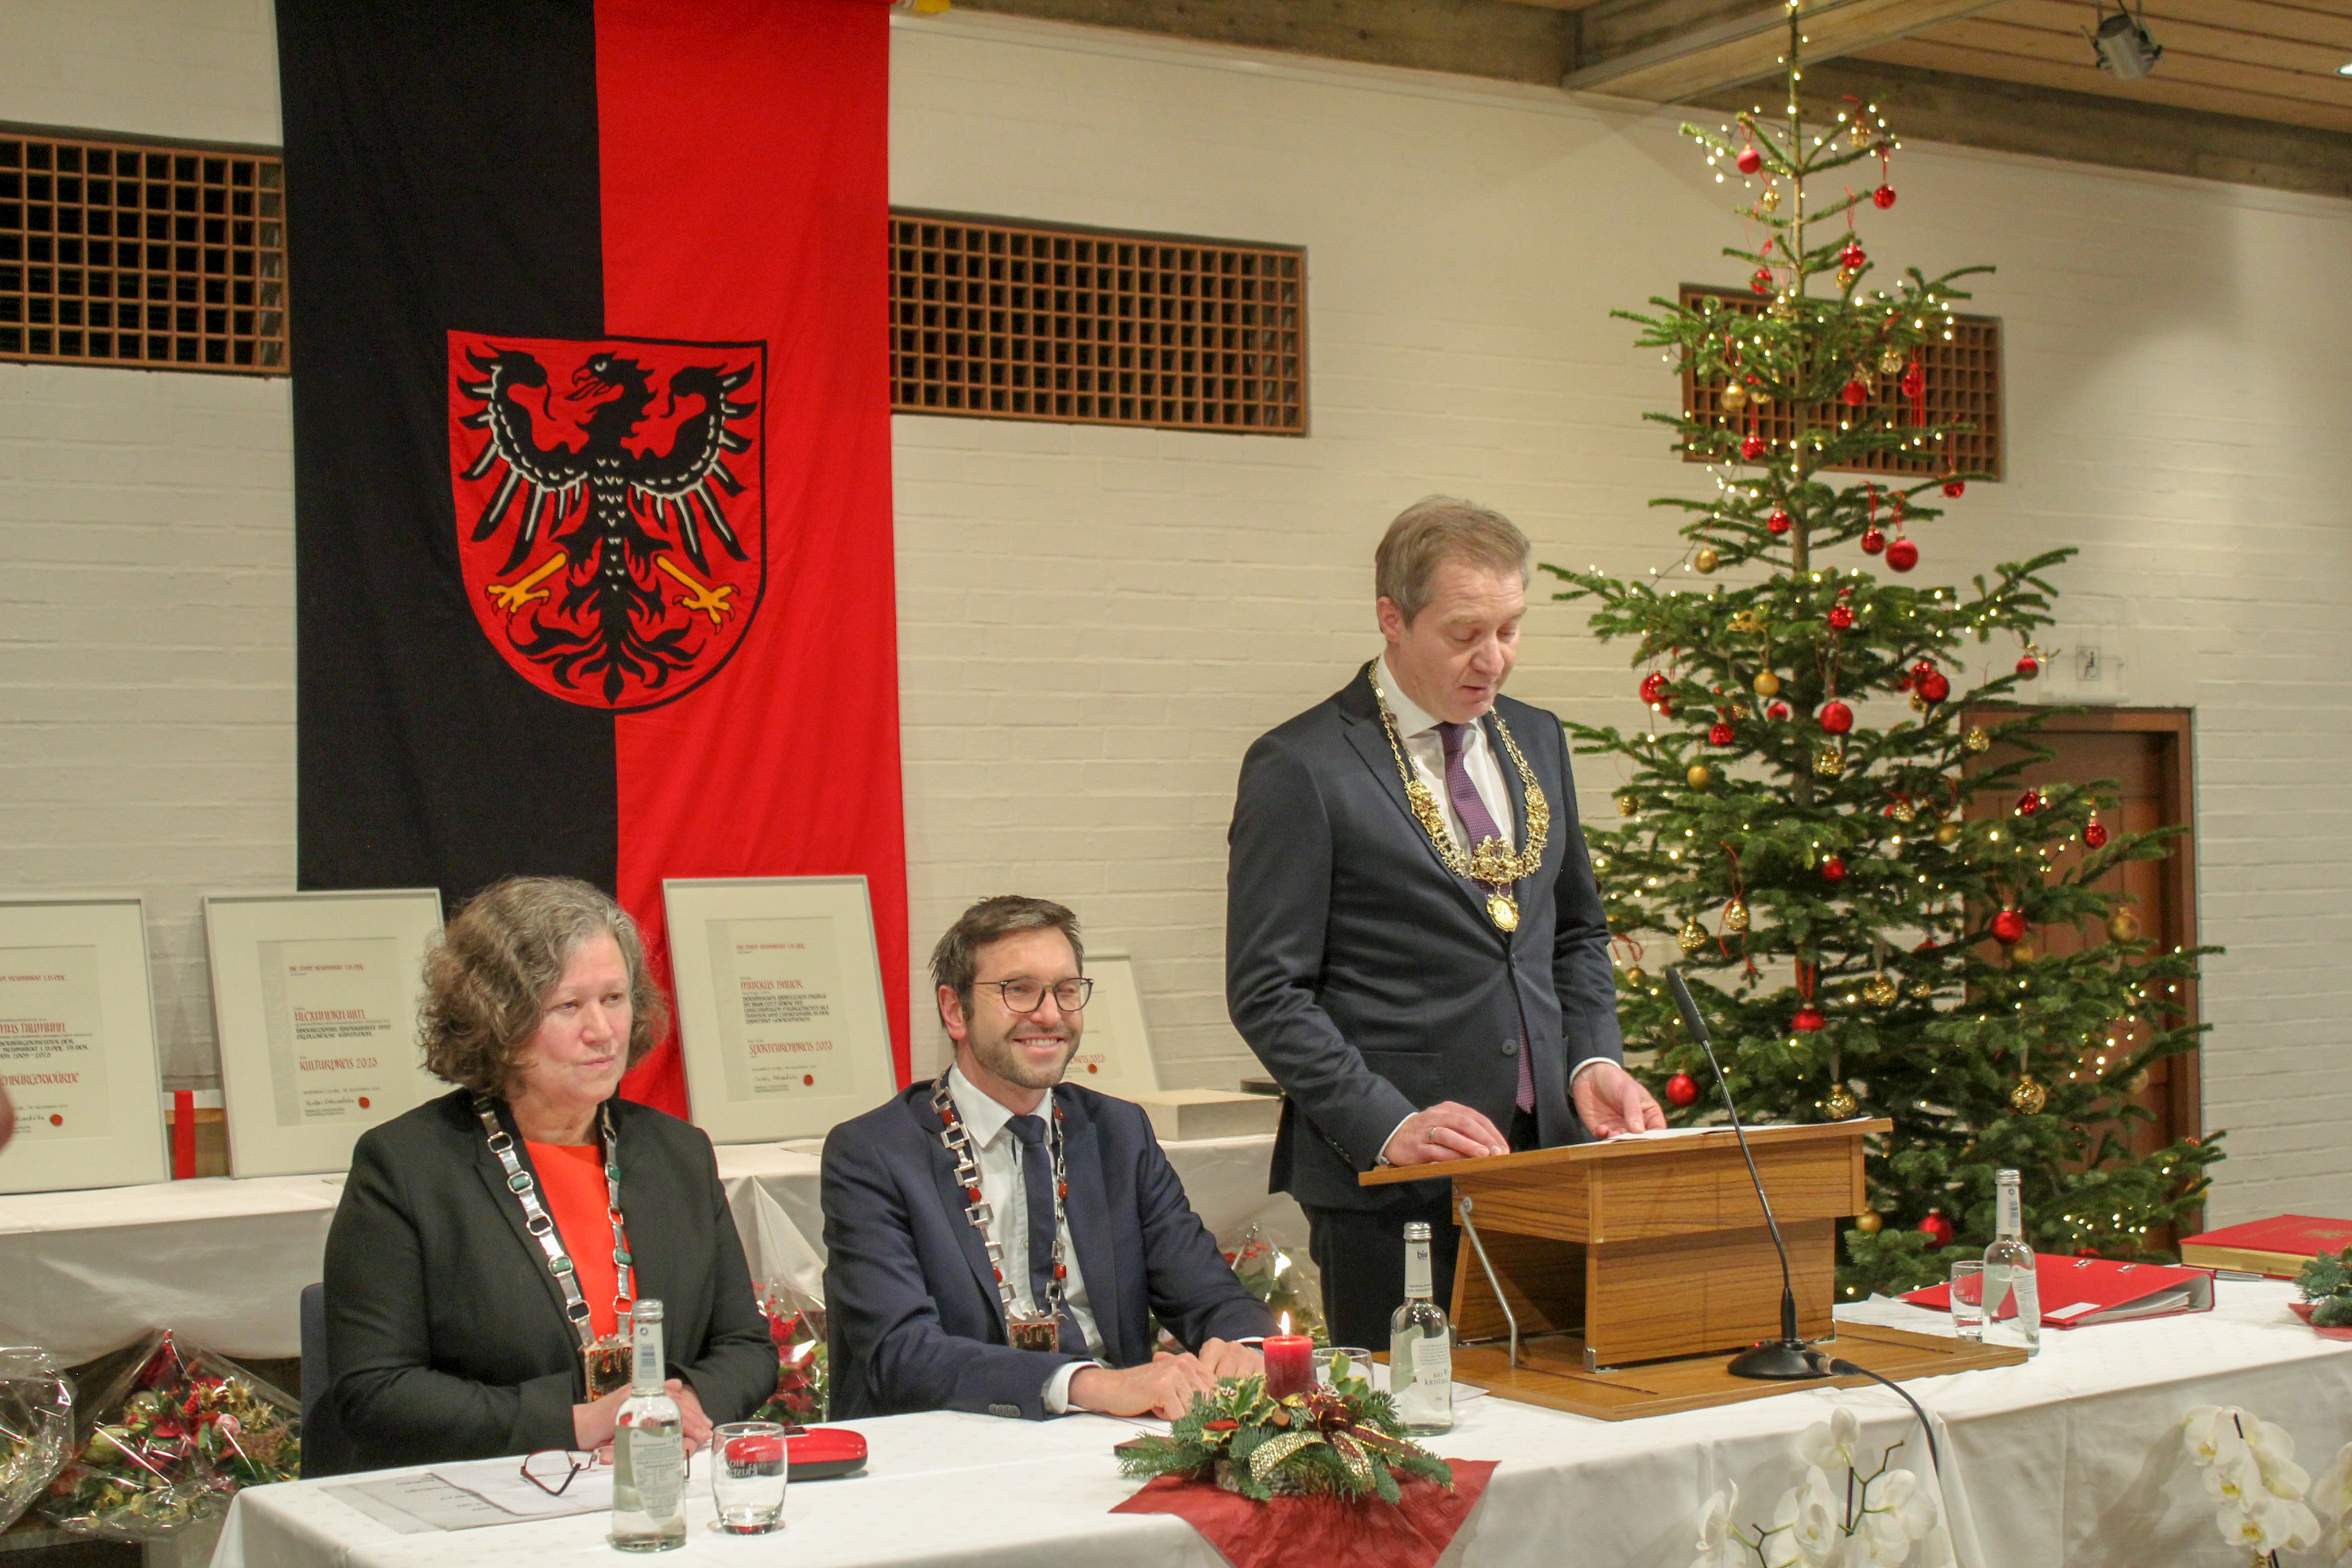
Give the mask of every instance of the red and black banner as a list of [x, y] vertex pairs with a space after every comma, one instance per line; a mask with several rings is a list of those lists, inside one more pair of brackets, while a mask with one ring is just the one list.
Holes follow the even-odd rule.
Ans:
[[[299, 879], [308, 889], [439, 884], [451, 905], [507, 873], [571, 873], [614, 890], [646, 929], [666, 977], [664, 878], [863, 873], [872, 893], [900, 1079], [907, 1075], [907, 948], [887, 377], [887, 4], [859, 0], [277, 0], [289, 208], [298, 532]], [[684, 1073], [667, 1045], [624, 1085], [634, 1097], [685, 1113]]]

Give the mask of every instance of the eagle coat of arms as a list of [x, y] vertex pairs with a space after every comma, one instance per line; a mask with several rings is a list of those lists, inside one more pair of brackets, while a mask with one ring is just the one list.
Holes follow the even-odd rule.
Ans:
[[458, 550], [467, 596], [484, 633], [515, 672], [556, 698], [617, 714], [677, 700], [715, 674], [739, 645], [763, 597], [766, 553], [763, 468], [764, 345], [623, 339], [569, 340], [449, 333], [449, 449]]

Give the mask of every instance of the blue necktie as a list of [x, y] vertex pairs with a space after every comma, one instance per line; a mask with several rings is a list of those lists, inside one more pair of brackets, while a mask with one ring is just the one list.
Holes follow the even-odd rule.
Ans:
[[[1468, 774], [1465, 761], [1465, 726], [1459, 723], [1439, 723], [1444, 751], [1446, 794], [1460, 819], [1472, 850], [1487, 838], [1497, 839], [1507, 852], [1513, 843], [1509, 836], [1500, 831]], [[1522, 1029], [1517, 1055], [1518, 1076], [1515, 1103], [1520, 1111], [1531, 1111], [1535, 1103], [1529, 1047]]]
[[[1056, 1206], [1047, 1124], [1041, 1114], [1017, 1114], [1007, 1124], [1022, 1145], [1022, 1171], [1027, 1213], [1028, 1264], [1031, 1300], [1036, 1312], [1049, 1311], [1053, 1299], [1053, 1276]], [[1073, 1313], [1066, 1309], [1058, 1325], [1063, 1350], [1086, 1354], [1087, 1347]]]

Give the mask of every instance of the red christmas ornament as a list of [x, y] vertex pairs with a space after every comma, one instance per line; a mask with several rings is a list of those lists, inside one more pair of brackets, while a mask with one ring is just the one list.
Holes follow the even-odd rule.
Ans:
[[1885, 549], [1887, 541], [1884, 532], [1877, 525], [1872, 524], [1860, 538], [1860, 548], [1867, 554], [1877, 555]]
[[1709, 744], [1719, 747], [1727, 747], [1733, 743], [1735, 737], [1733, 727], [1727, 722], [1719, 721], [1710, 727], [1707, 737]]
[[1923, 396], [1925, 389], [1925, 375], [1923, 367], [1916, 358], [1903, 372], [1898, 384], [1904, 397], [1916, 400]]
[[2088, 848], [2095, 850], [2102, 848], [2108, 842], [2109, 835], [2104, 825], [2094, 820], [2084, 830], [2084, 841]]
[[1996, 939], [2005, 944], [2014, 944], [2023, 939], [2027, 932], [2027, 925], [2023, 916], [2014, 909], [2003, 909], [1993, 916], [1990, 928]]
[[1856, 240], [1851, 238], [1840, 253], [1840, 262], [1845, 267], [1857, 269], [1864, 266], [1867, 259], [1865, 252]]
[[2044, 809], [2045, 800], [2037, 789], [2028, 789], [2018, 799], [2015, 809], [2019, 815], [2033, 815]]
[[1949, 680], [1939, 673], [1931, 672], [1917, 684], [1918, 694], [1930, 704], [1940, 703], [1948, 697], [1950, 690]]
[[2040, 662], [2032, 654], [2029, 653], [2021, 657], [2017, 662], [2015, 668], [2017, 675], [2021, 678], [2030, 680], [2037, 676], [2041, 668]]
[[1852, 608], [1843, 602], [1832, 607], [1827, 615], [1828, 624], [1833, 629], [1841, 631], [1851, 629], [1856, 621]]
[[1767, 520], [1768, 530], [1776, 536], [1788, 534], [1792, 526], [1792, 517], [1783, 509], [1776, 508], [1769, 515]]
[[1764, 439], [1759, 435], [1751, 434], [1744, 438], [1740, 444], [1741, 456], [1746, 460], [1754, 461], [1765, 453], [1768, 444]]
[[1833, 883], [1842, 882], [1846, 874], [1846, 867], [1841, 857], [1832, 855], [1821, 862], [1820, 872], [1824, 880]]
[[1751, 277], [1751, 290], [1758, 295], [1768, 295], [1773, 292], [1775, 280], [1771, 268], [1759, 267]]
[[1866, 402], [1868, 396], [1868, 386], [1863, 380], [1857, 378], [1849, 381], [1841, 391], [1841, 398], [1847, 405], [1858, 407]]
[[1767, 707], [1767, 716], [1777, 721], [1782, 721], [1790, 717], [1792, 713], [1790, 706], [1785, 702], [1774, 701]]
[[1688, 1073], [1677, 1071], [1669, 1078], [1664, 1087], [1668, 1103], [1676, 1107], [1685, 1107], [1696, 1102], [1699, 1094], [1699, 1086]]
[[1929, 1247], [1934, 1249], [1939, 1249], [1951, 1242], [1956, 1234], [1956, 1228], [1951, 1221], [1938, 1213], [1931, 1212], [1918, 1222], [1916, 1228], [1929, 1239]]
[[1640, 697], [1646, 703], [1656, 703], [1667, 687], [1667, 677], [1661, 672], [1654, 670], [1644, 676], [1639, 685]]
[[1949, 498], [1958, 498], [1965, 493], [1966, 482], [1958, 478], [1951, 478], [1945, 481], [1942, 486], [1943, 494]]
[[1735, 164], [1741, 173], [1754, 175], [1761, 167], [1762, 160], [1759, 152], [1752, 144], [1742, 149], [1735, 157]]
[[1885, 558], [1890, 570], [1899, 572], [1907, 572], [1917, 565], [1919, 554], [1916, 545], [1906, 538], [1895, 539], [1888, 546]]
[[1821, 1012], [1809, 1005], [1799, 1009], [1791, 1019], [1791, 1030], [1798, 1032], [1817, 1032], [1825, 1027], [1826, 1019]]
[[1896, 193], [1890, 185], [1883, 184], [1873, 192], [1873, 201], [1880, 210], [1890, 209], [1896, 202]]
[[1851, 708], [1843, 702], [1833, 699], [1824, 705], [1819, 715], [1819, 723], [1825, 732], [1835, 735], [1842, 735], [1850, 731], [1854, 720]]

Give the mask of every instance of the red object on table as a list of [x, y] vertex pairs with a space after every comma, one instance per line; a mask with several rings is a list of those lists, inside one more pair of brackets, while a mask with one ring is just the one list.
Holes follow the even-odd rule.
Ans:
[[1281, 1496], [1263, 1504], [1201, 1480], [1177, 1476], [1159, 1476], [1109, 1511], [1116, 1513], [1167, 1513], [1182, 1519], [1237, 1568], [1433, 1568], [1479, 1501], [1497, 1464], [1494, 1461], [1452, 1459], [1454, 1486], [1449, 1490], [1425, 1479], [1402, 1480], [1401, 1505], [1372, 1500], [1356, 1504], [1330, 1495]]
[[1263, 1342], [1267, 1396], [1277, 1400], [1290, 1394], [1304, 1393], [1314, 1386], [1313, 1343], [1310, 1337], [1299, 1335], [1268, 1335]]
[[174, 1091], [172, 1123], [173, 1179], [193, 1179], [196, 1175], [196, 1153], [194, 1122], [194, 1096], [193, 1091]]

